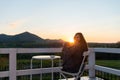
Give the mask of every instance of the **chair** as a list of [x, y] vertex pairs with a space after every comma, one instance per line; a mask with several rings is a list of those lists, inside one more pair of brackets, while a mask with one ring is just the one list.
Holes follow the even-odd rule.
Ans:
[[[83, 59], [80, 67], [78, 72], [76, 73], [72, 73], [64, 71], [63, 72], [60, 68], [60, 79], [58, 80], [75, 80], [79, 79], [82, 75], [84, 71], [85, 67], [85, 66], [87, 63], [86, 64], [86, 60], [88, 57], [89, 51], [87, 51], [83, 53]], [[67, 78], [66, 74], [67, 75], [69, 75], [73, 77], [74, 78]], [[61, 77], [62, 76], [66, 79], [61, 79]]]

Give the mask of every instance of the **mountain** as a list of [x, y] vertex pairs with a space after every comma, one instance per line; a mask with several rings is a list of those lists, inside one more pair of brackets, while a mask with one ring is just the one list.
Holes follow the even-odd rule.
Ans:
[[12, 35], [0, 34], [0, 47], [56, 47], [60, 46], [58, 47], [62, 46], [63, 42], [64, 41], [60, 39], [56, 40], [58, 39], [53, 40], [49, 39], [44, 39], [36, 35], [29, 32], [24, 32], [16, 35]]
[[7, 42], [11, 37], [11, 36], [4, 34], [0, 34], [0, 42]]
[[41, 42], [41, 43], [45, 41], [45, 40], [34, 34], [27, 32], [26, 32], [12, 36], [3, 34], [0, 34], [0, 42], [4, 42], [2, 43], [7, 42], [7, 43], [10, 42]]
[[34, 34], [28, 32], [24, 32], [24, 33], [19, 34], [12, 37], [12, 41], [23, 42], [41, 42], [39, 43], [45, 42], [45, 40]]

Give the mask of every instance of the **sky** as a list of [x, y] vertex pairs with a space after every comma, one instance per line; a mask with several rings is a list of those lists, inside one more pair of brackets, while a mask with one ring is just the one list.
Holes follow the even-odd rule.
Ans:
[[120, 0], [0, 0], [0, 34], [14, 35], [17, 34], [22, 33], [26, 31], [30, 32], [37, 35], [42, 38], [47, 39], [62, 39], [67, 41], [72, 38], [76, 34], [74, 33], [80, 32], [83, 34], [87, 42], [93, 42], [108, 43], [112, 43], [120, 41]]

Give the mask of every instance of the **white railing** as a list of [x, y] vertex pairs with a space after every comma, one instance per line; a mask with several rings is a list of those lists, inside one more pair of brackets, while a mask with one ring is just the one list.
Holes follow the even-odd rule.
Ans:
[[[9, 80], [16, 80], [16, 76], [23, 75], [38, 74], [42, 73], [40, 72], [44, 73], [48, 73], [51, 72], [51, 68], [35, 69], [18, 70], [16, 68], [16, 56], [18, 53], [21, 54], [28, 54], [29, 56], [29, 53], [56, 53], [61, 52], [62, 48], [0, 48], [0, 54], [9, 54], [9, 71], [1, 71], [0, 73], [0, 77], [9, 77]], [[120, 70], [109, 68], [104, 67], [95, 65], [95, 52], [104, 52], [115, 53], [120, 54], [120, 48], [116, 49], [117, 48], [92, 48], [88, 49], [90, 50], [88, 61], [89, 61], [88, 64], [89, 62], [88, 66], [85, 67], [89, 69], [89, 77], [91, 78], [95, 78], [95, 69], [98, 70], [104, 71], [105, 73], [105, 71], [109, 73], [115, 74], [119, 76], [120, 76]], [[57, 72], [59, 67], [55, 67], [53, 71], [56, 72]]]
[[[95, 65], [95, 70], [103, 71], [104, 72], [112, 74], [119, 76], [120, 76], [120, 70], [106, 67], [101, 66], [97, 65]], [[96, 52], [101, 52], [102, 55], [102, 51], [104, 53], [110, 54], [108, 53], [119, 54], [120, 54], [120, 48], [94, 48], [93, 51]], [[104, 56], [103, 55], [103, 57], [104, 57]]]

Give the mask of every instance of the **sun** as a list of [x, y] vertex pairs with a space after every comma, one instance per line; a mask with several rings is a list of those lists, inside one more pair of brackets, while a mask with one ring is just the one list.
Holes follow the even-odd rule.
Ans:
[[70, 43], [74, 43], [74, 42], [73, 38], [70, 38], [69, 41]]

